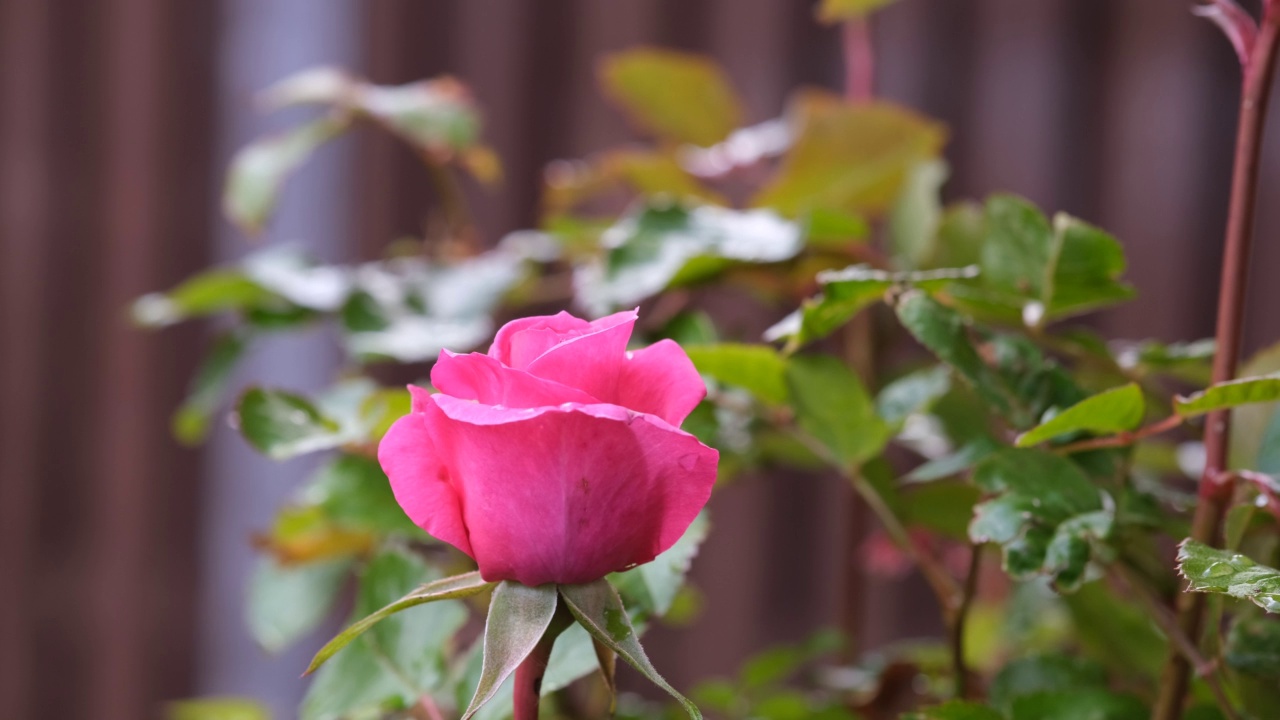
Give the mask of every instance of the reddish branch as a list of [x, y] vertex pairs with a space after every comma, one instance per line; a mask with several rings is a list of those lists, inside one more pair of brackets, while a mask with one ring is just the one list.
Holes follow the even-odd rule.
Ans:
[[[1260, 29], [1244, 57], [1244, 77], [1217, 320], [1217, 350], [1213, 371], [1214, 383], [1232, 380], [1238, 367], [1243, 322], [1248, 260], [1253, 230], [1262, 133], [1280, 38], [1280, 0], [1267, 0]], [[1233, 477], [1225, 473], [1229, 443], [1230, 417], [1228, 410], [1209, 414], [1205, 430], [1206, 462], [1192, 525], [1192, 538], [1205, 544], [1216, 545], [1233, 486]], [[1183, 653], [1171, 648], [1161, 677], [1160, 692], [1153, 716], [1154, 720], [1177, 720], [1181, 716], [1191, 668]], [[1177, 624], [1181, 633], [1195, 642], [1203, 629], [1205, 602], [1202, 593], [1183, 593], [1177, 599]]]

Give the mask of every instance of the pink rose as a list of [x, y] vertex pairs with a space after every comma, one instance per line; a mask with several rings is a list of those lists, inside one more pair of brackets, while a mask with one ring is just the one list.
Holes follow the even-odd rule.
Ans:
[[485, 581], [514, 580], [526, 585], [586, 583], [652, 559], [677, 541], [708, 499], [715, 479], [718, 453], [677, 427], [705, 395], [705, 386], [685, 352], [669, 339], [633, 353], [625, 350], [638, 314], [630, 310], [590, 322], [565, 314], [514, 320], [500, 329], [488, 354], [442, 352], [430, 375], [437, 395], [412, 386], [413, 411], [393, 425], [379, 447], [379, 460], [388, 475], [397, 501], [416, 525], [474, 558]]

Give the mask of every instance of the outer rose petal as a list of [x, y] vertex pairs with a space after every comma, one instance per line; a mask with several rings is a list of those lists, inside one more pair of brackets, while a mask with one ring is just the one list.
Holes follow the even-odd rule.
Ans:
[[617, 384], [618, 394], [606, 401], [641, 412], [656, 415], [677, 427], [707, 394], [706, 386], [686, 352], [675, 342], [668, 339], [632, 353], [630, 359], [622, 365], [622, 375]]
[[[413, 522], [438, 539], [453, 545], [465, 553], [474, 556], [463, 518], [459, 495], [451, 481], [450, 475], [428, 429], [424, 415], [416, 411], [397, 420], [389, 429], [378, 447], [378, 460], [389, 478], [395, 498]], [[422, 397], [415, 393], [415, 404]], [[427, 403], [433, 409], [435, 404], [428, 399]]]
[[426, 413], [427, 425], [440, 448], [447, 448], [450, 476], [461, 490], [463, 511], [475, 558], [486, 581], [512, 579], [529, 586], [551, 583], [572, 584], [590, 582], [632, 565], [648, 562], [677, 541], [709, 498], [719, 454], [660, 419], [608, 405], [571, 405], [563, 408], [499, 409], [439, 395]]
[[560, 345], [575, 339], [609, 330], [624, 323], [627, 327], [622, 346], [623, 351], [637, 315], [636, 310], [618, 313], [590, 322], [575, 317], [565, 312], [552, 316], [539, 316], [517, 319], [506, 324], [497, 333], [488, 354], [508, 366], [517, 369], [525, 369], [541, 356]]
[[568, 402], [595, 404], [601, 402], [580, 390], [549, 380], [536, 377], [524, 371], [510, 368], [488, 355], [474, 353], [461, 355], [443, 351], [431, 372], [432, 383], [441, 393], [458, 398], [473, 400], [486, 405], [498, 405], [510, 408], [527, 408], [562, 404]]
[[577, 388], [606, 403], [615, 403], [623, 366], [627, 361], [627, 347], [636, 319], [636, 311], [626, 311], [597, 320], [592, 324], [600, 329], [567, 340], [546, 351], [527, 366], [526, 370], [531, 374]]

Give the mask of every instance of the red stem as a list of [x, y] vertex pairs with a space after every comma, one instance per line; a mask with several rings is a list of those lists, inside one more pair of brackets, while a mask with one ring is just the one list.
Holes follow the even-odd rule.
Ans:
[[[1267, 2], [1258, 37], [1244, 69], [1244, 77], [1217, 320], [1217, 349], [1213, 371], [1213, 383], [1228, 381], [1234, 377], [1239, 360], [1250, 249], [1253, 232], [1262, 134], [1280, 39], [1280, 3]], [[1233, 477], [1225, 473], [1229, 444], [1230, 412], [1220, 411], [1208, 415], [1204, 437], [1206, 461], [1192, 526], [1192, 539], [1208, 544], [1216, 544], [1233, 486]], [[1191, 668], [1183, 654], [1171, 648], [1163, 672], [1153, 720], [1176, 720], [1181, 717]], [[1205, 595], [1185, 592], [1177, 597], [1178, 627], [1193, 642], [1200, 637], [1204, 621]]]
[[842, 30], [842, 40], [845, 69], [845, 97], [850, 100], [865, 102], [874, 99], [874, 50], [871, 38], [869, 22], [865, 17], [844, 22]]

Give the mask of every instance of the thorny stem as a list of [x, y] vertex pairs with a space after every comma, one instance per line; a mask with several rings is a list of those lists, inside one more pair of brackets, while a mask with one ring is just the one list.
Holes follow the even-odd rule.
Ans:
[[1085, 451], [1109, 448], [1126, 447], [1149, 437], [1160, 434], [1179, 427], [1183, 422], [1185, 418], [1175, 414], [1151, 425], [1129, 432], [1123, 432], [1116, 435], [1082, 440], [1053, 448], [1057, 454], [1071, 454]]
[[[1219, 299], [1213, 381], [1217, 383], [1233, 379], [1239, 360], [1249, 253], [1253, 231], [1262, 135], [1280, 38], [1280, 3], [1270, 0], [1265, 3], [1261, 27], [1245, 66]], [[1206, 462], [1192, 524], [1192, 539], [1216, 546], [1223, 517], [1229, 506], [1233, 481], [1222, 473], [1226, 469], [1230, 427], [1229, 411], [1218, 411], [1208, 416], [1204, 436]], [[1153, 716], [1154, 720], [1176, 720], [1181, 716], [1191, 668], [1184, 655], [1172, 648], [1166, 659]], [[1177, 597], [1177, 628], [1194, 643], [1202, 631], [1205, 606], [1204, 595], [1184, 592]]]

